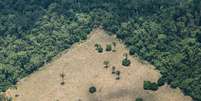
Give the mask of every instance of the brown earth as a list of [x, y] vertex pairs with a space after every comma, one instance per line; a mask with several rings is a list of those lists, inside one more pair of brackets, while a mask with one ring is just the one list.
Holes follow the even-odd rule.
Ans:
[[[151, 65], [147, 63], [143, 63], [136, 57], [128, 56], [131, 61], [131, 65], [127, 68], [121, 65], [121, 61], [123, 58], [123, 54], [129, 52], [122, 43], [113, 36], [108, 36], [102, 29], [97, 29], [92, 31], [89, 37], [86, 41], [73, 45], [73, 47], [65, 52], [64, 52], [53, 61], [46, 65], [40, 70], [36, 72], [22, 80], [17, 84], [17, 89], [11, 89], [7, 90], [6, 95], [13, 97], [13, 101], [135, 101], [135, 97], [142, 97], [146, 101], [192, 101], [191, 97], [184, 96], [179, 89], [172, 89], [167, 85], [162, 87], [157, 91], [147, 91], [143, 90], [143, 80], [157, 81], [160, 77], [160, 73]], [[94, 44], [97, 43], [101, 44], [105, 48], [106, 44], [110, 44], [115, 41], [117, 44], [116, 48], [116, 52], [108, 52], [98, 53], [95, 49]], [[120, 80], [115, 80], [116, 76], [112, 74], [111, 66], [115, 66], [121, 73]], [[96, 86], [97, 92], [93, 94], [89, 93], [89, 86]], [[64, 80], [66, 84], [62, 85], [60, 84], [62, 80], [60, 76], [61, 72], [65, 74]], [[110, 61], [109, 68], [104, 68], [103, 62], [106, 60]], [[18, 97], [15, 96], [18, 95]]]

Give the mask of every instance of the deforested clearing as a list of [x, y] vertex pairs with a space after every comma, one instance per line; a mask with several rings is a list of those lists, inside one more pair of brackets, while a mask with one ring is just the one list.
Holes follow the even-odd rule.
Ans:
[[[161, 87], [156, 91], [149, 91], [143, 89], [143, 82], [146, 80], [155, 82], [161, 77], [159, 71], [155, 70], [153, 66], [149, 64], [144, 62], [136, 57], [128, 56], [131, 62], [130, 66], [126, 67], [122, 65], [123, 54], [128, 53], [128, 51], [123, 44], [117, 39], [113, 36], [109, 36], [104, 30], [100, 29], [94, 29], [90, 34], [87, 40], [83, 42], [73, 45], [72, 48], [61, 54], [51, 62], [46, 65], [40, 70], [34, 73], [20, 81], [17, 85], [16, 89], [12, 88], [6, 91], [6, 95], [12, 97], [14, 101], [135, 101], [136, 97], [140, 97], [144, 99], [144, 101], [192, 101], [191, 97], [187, 96], [184, 96], [182, 92], [178, 89], [173, 89], [166, 85]], [[115, 42], [116, 43], [115, 52], [109, 51], [105, 51], [106, 46]], [[116, 80], [116, 75], [112, 74], [112, 69], [113, 65], [121, 74], [119, 80]], [[99, 43], [103, 49], [103, 53], [98, 53], [94, 45]], [[89, 93], [89, 87], [96, 86], [96, 93]], [[109, 61], [107, 69], [104, 66], [104, 61]]]

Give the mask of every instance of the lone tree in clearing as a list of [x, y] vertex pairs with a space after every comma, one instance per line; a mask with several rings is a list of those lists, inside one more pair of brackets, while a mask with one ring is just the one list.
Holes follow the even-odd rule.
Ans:
[[89, 92], [92, 94], [96, 92], [96, 87], [95, 86], [91, 86], [89, 89]]
[[124, 55], [124, 59], [122, 61], [122, 65], [124, 66], [128, 66], [132, 63], [131, 62], [128, 58], [128, 54], [126, 52]]
[[60, 75], [60, 76], [62, 79], [61, 85], [64, 85], [65, 84], [64, 80], [65, 74], [62, 72]]
[[104, 61], [103, 64], [104, 64], [104, 68], [108, 68], [109, 66], [109, 61]]

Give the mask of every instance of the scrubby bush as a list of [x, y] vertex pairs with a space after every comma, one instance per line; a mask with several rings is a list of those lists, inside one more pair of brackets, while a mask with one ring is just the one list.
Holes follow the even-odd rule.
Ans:
[[113, 45], [110, 44], [106, 45], [106, 51], [112, 51], [112, 46]]
[[117, 78], [116, 76], [116, 80], [120, 80], [120, 71], [118, 69], [116, 72]]
[[118, 69], [116, 72], [117, 77], [118, 76], [120, 75], [120, 71]]
[[117, 75], [116, 80], [120, 80], [120, 76], [118, 76]]
[[64, 80], [65, 74], [63, 73], [61, 73], [60, 76], [62, 80], [63, 81], [59, 84], [64, 85], [65, 84]]
[[122, 65], [124, 66], [128, 66], [132, 63], [131, 62], [128, 58], [128, 54], [126, 52], [124, 55], [124, 59], [122, 61]]
[[104, 61], [103, 63], [105, 68], [108, 68], [109, 66], [109, 61]]
[[137, 97], [135, 101], [143, 101], [143, 99], [139, 97], [138, 98]]
[[104, 52], [103, 51], [103, 49], [101, 45], [99, 44], [95, 44], [96, 50], [100, 53]]
[[100, 53], [104, 52], [103, 51], [103, 48], [100, 46], [95, 49]]
[[116, 67], [114, 65], [112, 68], [112, 74], [115, 74], [115, 71]]
[[91, 86], [89, 89], [89, 92], [92, 94], [96, 92], [96, 87], [95, 86]]
[[131, 61], [127, 59], [123, 59], [122, 61], [122, 65], [125, 66], [129, 66], [131, 63]]
[[147, 90], [151, 90], [155, 91], [158, 90], [158, 86], [159, 88], [158, 84], [153, 82], [153, 83], [149, 81], [144, 81], [144, 89]]

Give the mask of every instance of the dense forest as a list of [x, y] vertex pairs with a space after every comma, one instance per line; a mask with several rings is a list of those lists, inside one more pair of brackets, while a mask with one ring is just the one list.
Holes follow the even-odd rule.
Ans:
[[0, 0], [0, 92], [4, 91], [13, 85], [15, 85], [17, 81], [35, 71], [43, 65], [50, 61], [56, 55], [60, 52], [71, 47], [73, 43], [78, 42], [87, 38], [87, 34], [96, 26], [102, 26], [104, 29], [117, 35], [117, 37], [123, 41], [130, 51], [130, 55], [136, 55], [156, 66], [162, 75], [158, 82], [159, 85], [166, 83], [170, 84], [174, 88], [178, 87], [181, 88], [185, 95], [190, 95], [196, 101], [201, 101], [201, 0]]

